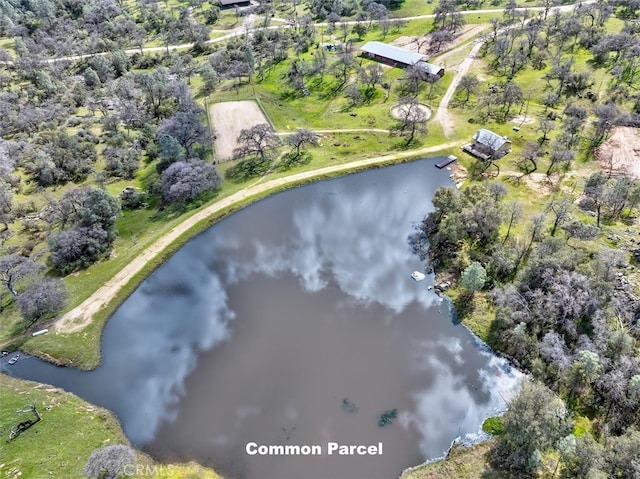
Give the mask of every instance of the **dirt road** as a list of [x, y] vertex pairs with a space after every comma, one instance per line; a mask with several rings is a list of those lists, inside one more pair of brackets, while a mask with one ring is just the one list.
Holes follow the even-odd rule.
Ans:
[[483, 40], [478, 40], [473, 47], [467, 56], [456, 69], [456, 73], [450, 85], [438, 106], [434, 121], [439, 121], [442, 126], [443, 132], [446, 138], [451, 137], [454, 133], [454, 122], [448, 114], [448, 106], [454, 93], [463, 76], [466, 75], [480, 49], [481, 49], [484, 42]]
[[458, 146], [461, 142], [453, 142], [445, 144], [393, 155], [387, 155], [334, 166], [326, 167], [256, 184], [221, 200], [200, 211], [173, 229], [154, 243], [81, 304], [58, 319], [54, 324], [55, 333], [69, 334], [80, 331], [90, 324], [94, 315], [116, 297], [121, 288], [150, 261], [156, 257], [173, 242], [194, 225], [224, 209], [251, 196], [258, 194], [299, 181], [346, 170], [355, 167], [365, 167], [383, 163], [392, 159], [432, 153], [448, 148]]

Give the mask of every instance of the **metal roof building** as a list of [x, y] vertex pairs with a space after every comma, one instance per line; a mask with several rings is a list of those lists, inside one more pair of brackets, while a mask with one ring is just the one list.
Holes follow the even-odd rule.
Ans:
[[370, 41], [361, 47], [361, 51], [368, 57], [374, 59], [396, 66], [415, 66], [426, 72], [427, 74], [442, 77], [444, 74], [444, 68], [428, 63], [425, 55], [402, 48], [376, 41]]
[[481, 128], [476, 133], [472, 138], [476, 142], [491, 148], [492, 150], [497, 151], [501, 149], [507, 143], [511, 146], [511, 141], [505, 136], [499, 135], [487, 129]]
[[444, 68], [424, 61], [420, 61], [415, 64], [415, 66], [421, 69], [430, 75], [442, 77], [444, 74]]
[[371, 58], [386, 60], [405, 65], [413, 65], [418, 62], [422, 61], [426, 61], [425, 55], [402, 48], [376, 41], [370, 41], [361, 47], [361, 51]]
[[478, 158], [485, 160], [500, 158], [510, 152], [512, 143], [506, 136], [502, 136], [484, 128], [480, 128], [473, 137], [474, 143], [465, 145], [461, 148], [465, 151]]

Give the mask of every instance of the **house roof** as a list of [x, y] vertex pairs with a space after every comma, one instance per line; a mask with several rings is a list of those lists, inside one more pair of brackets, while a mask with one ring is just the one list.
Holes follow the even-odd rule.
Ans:
[[507, 143], [512, 143], [506, 136], [501, 136], [489, 130], [480, 128], [477, 132], [473, 137], [474, 140], [479, 143], [489, 147], [496, 151]]
[[420, 61], [416, 63], [416, 66], [423, 70], [427, 73], [433, 75], [437, 75], [444, 69], [440, 66], [439, 66], [429, 63], [425, 61]]
[[413, 52], [409, 50], [391, 45], [376, 41], [370, 41], [361, 47], [361, 51], [390, 59], [402, 63], [409, 65], [412, 65], [420, 61], [424, 61], [425, 56], [419, 53]]
[[240, 5], [245, 4], [243, 3], [249, 4], [249, 0], [219, 0], [222, 6], [229, 6], [237, 4]]

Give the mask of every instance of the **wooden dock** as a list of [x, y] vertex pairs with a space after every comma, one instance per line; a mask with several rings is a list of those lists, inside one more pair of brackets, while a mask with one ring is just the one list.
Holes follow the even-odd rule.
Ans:
[[435, 165], [437, 169], [442, 169], [449, 165], [457, 160], [457, 157], [453, 155], [449, 155], [449, 156], [445, 158], [439, 162]]

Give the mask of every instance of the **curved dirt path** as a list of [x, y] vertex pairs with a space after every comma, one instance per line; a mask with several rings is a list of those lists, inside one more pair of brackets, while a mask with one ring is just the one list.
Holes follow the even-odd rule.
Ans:
[[[205, 41], [204, 44], [214, 44], [264, 28], [258, 27], [242, 25], [230, 30], [210, 30], [217, 33], [224, 31], [230, 32], [220, 37]], [[188, 49], [193, 48], [194, 43], [183, 43], [174, 45], [125, 49], [124, 53], [131, 55], [137, 53], [147, 53]], [[112, 52], [95, 52], [93, 53], [79, 54], [45, 59], [44, 62], [50, 63], [79, 60], [99, 56], [109, 55]], [[554, 6], [549, 9], [549, 15], [556, 11], [564, 12], [575, 8], [581, 5], [596, 3], [597, 0], [583, 0], [572, 4], [566, 5]], [[464, 15], [474, 15], [489, 13], [501, 14], [504, 9], [479, 9], [477, 10], [468, 10], [458, 12]], [[408, 21], [434, 18], [436, 14], [425, 14], [416, 16], [400, 17], [394, 20]], [[546, 9], [543, 7], [518, 7], [515, 11], [533, 11], [541, 12]], [[269, 30], [287, 28], [295, 28], [289, 23], [279, 25], [271, 25], [265, 28]], [[13, 65], [15, 61], [1, 61], [0, 65]], [[326, 22], [314, 23], [315, 27], [324, 26], [329, 26]], [[360, 22], [356, 20], [351, 20], [343, 23], [352, 25]]]
[[366, 159], [344, 164], [326, 167], [260, 183], [256, 183], [249, 187], [217, 202], [198, 212], [177, 226], [150, 246], [81, 304], [55, 321], [53, 326], [56, 332], [66, 334], [80, 331], [90, 324], [94, 315], [114, 298], [123, 286], [149, 262], [155, 258], [174, 241], [190, 228], [199, 222], [230, 206], [251, 196], [298, 181], [312, 178], [316, 176], [338, 172], [357, 167], [366, 167], [385, 162], [393, 159], [432, 153], [459, 145], [462, 142], [451, 142], [446, 144], [433, 146], [398, 154]]

